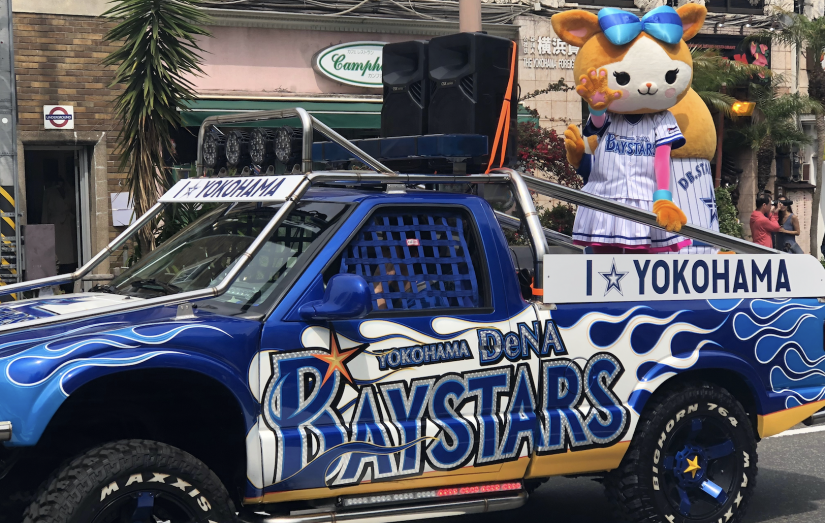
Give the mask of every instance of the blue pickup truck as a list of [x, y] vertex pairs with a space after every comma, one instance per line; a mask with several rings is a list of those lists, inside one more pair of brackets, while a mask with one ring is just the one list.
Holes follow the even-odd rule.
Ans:
[[[628, 521], [696, 522], [741, 521], [753, 494], [757, 470], [757, 442], [805, 420], [825, 405], [825, 271], [812, 256], [786, 256], [705, 230], [699, 236], [746, 253], [684, 256], [587, 255], [539, 224], [528, 188], [544, 184], [563, 196], [565, 189], [503, 169], [484, 175], [401, 175], [362, 155], [378, 172], [306, 172], [285, 176], [183, 179], [107, 248], [75, 274], [9, 286], [4, 293], [80, 279], [167, 205], [199, 203], [204, 216], [109, 283], [87, 292], [9, 302], [0, 309], [0, 498], [26, 500], [25, 523], [171, 523], [399, 521], [518, 508], [541, 481], [552, 476], [602, 476], [608, 496]], [[489, 188], [508, 188], [520, 220], [499, 215], [482, 195], [502, 194]], [[507, 244], [505, 228], [516, 228], [530, 240], [526, 257]], [[586, 203], [627, 213], [627, 208], [593, 200]]]

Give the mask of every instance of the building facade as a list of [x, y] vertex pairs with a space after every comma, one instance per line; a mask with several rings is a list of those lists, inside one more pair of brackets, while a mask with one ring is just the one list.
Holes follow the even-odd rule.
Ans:
[[[115, 23], [102, 15], [109, 6], [105, 0], [14, 0], [14, 39], [19, 117], [18, 149], [19, 205], [22, 225], [55, 223], [57, 264], [62, 272], [83, 263], [123, 229], [125, 176], [119, 168], [115, 145], [120, 126], [113, 114], [113, 101], [121, 88], [109, 85], [114, 72], [100, 61], [116, 48], [102, 39]], [[206, 116], [231, 112], [303, 106], [348, 138], [378, 137], [382, 100], [379, 81], [371, 85], [340, 81], [335, 72], [318, 67], [317, 56], [333, 46], [361, 43], [379, 46], [385, 43], [430, 38], [459, 31], [453, 4], [422, 3], [384, 12], [385, 1], [348, 9], [308, 7], [301, 1], [278, 13], [268, 0], [256, 1], [209, 5], [211, 38], [201, 38], [205, 75], [191, 79], [200, 97], [181, 114], [185, 127], [176, 135], [180, 164], [194, 161], [197, 128]], [[578, 50], [559, 41], [548, 20], [554, 12], [573, 7], [560, 0], [533, 1], [484, 2], [484, 31], [518, 41], [518, 74], [522, 105], [536, 111], [541, 125], [561, 132], [570, 124], [581, 124], [587, 112], [575, 90], [572, 69]], [[794, 50], [773, 46], [752, 50], [740, 44], [747, 35], [768, 23], [763, 0], [708, 0], [710, 14], [696, 45], [716, 48], [738, 60], [753, 63], [763, 60], [786, 77], [788, 91], [806, 92], [806, 64]], [[754, 152], [743, 152], [736, 161], [747, 170], [740, 180], [740, 212], [746, 225], [756, 193]], [[642, 13], [663, 3], [654, 1], [603, 0], [597, 4], [582, 1], [574, 6], [596, 10], [605, 3]], [[73, 129], [49, 127], [44, 107], [63, 106], [73, 108]], [[800, 173], [808, 173], [807, 183], [813, 183], [815, 152], [812, 147], [799, 152]], [[124, 254], [111, 257], [112, 266], [123, 265]], [[812, 119], [802, 118], [802, 125], [813, 135]], [[105, 264], [98, 271], [111, 272]]]

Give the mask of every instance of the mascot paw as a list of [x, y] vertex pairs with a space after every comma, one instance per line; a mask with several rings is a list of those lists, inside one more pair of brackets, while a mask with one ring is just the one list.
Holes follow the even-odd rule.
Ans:
[[571, 124], [565, 132], [564, 135], [564, 143], [566, 151], [566, 156], [568, 161], [574, 168], [578, 168], [584, 155], [585, 146], [584, 141], [577, 126]]
[[659, 200], [653, 203], [653, 211], [657, 216], [657, 222], [668, 231], [673, 232], [680, 232], [682, 225], [687, 224], [687, 219], [683, 211], [671, 201], [667, 200]]
[[576, 91], [589, 105], [593, 109], [599, 111], [606, 109], [610, 104], [619, 99], [622, 95], [622, 92], [613, 90], [608, 87], [608, 78], [606, 69], [601, 69], [597, 71], [595, 68], [590, 68], [587, 74], [583, 75], [579, 78], [580, 84], [576, 87]]

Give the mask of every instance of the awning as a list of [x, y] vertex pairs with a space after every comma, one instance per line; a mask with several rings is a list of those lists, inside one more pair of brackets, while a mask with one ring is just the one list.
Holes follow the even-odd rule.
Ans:
[[[334, 129], [380, 129], [382, 102], [332, 101], [270, 101], [215, 99], [189, 101], [187, 108], [181, 112], [184, 127], [199, 127], [206, 117], [232, 113], [265, 110], [275, 110], [302, 107], [325, 124]], [[538, 123], [538, 119], [530, 114], [523, 106], [519, 104], [518, 122], [531, 121]], [[280, 120], [278, 125], [298, 125], [297, 119], [293, 121]], [[237, 127], [261, 127], [261, 122], [246, 124], [238, 124]]]
[[[381, 103], [343, 101], [339, 102], [279, 101], [231, 100], [198, 100], [189, 102], [187, 108], [181, 112], [184, 127], [199, 127], [206, 117], [233, 113], [266, 110], [276, 110], [302, 107], [325, 124], [335, 129], [380, 129]], [[261, 121], [249, 124], [238, 124], [237, 127], [261, 127]], [[280, 120], [278, 125], [297, 125], [297, 119], [294, 121]]]

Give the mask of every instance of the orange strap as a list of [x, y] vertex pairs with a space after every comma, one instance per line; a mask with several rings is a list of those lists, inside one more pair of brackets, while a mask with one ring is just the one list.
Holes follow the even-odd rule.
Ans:
[[506, 151], [506, 146], [510, 129], [509, 123], [511, 112], [511, 98], [513, 87], [517, 57], [517, 47], [515, 42], [513, 42], [511, 64], [509, 80], [507, 89], [503, 103], [490, 157], [485, 174], [488, 174], [493, 167], [499, 144], [503, 133], [503, 138], [501, 141], [501, 155], [499, 167], [503, 167]]

